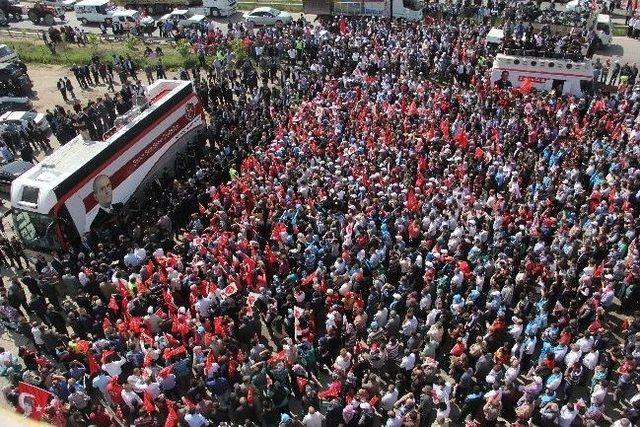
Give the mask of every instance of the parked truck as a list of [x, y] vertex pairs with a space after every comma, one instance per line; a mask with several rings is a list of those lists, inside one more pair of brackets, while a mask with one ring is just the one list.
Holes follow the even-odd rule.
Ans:
[[160, 15], [168, 13], [175, 9], [189, 9], [193, 14], [217, 17], [221, 17], [230, 16], [236, 13], [237, 9], [237, 4], [236, 0], [125, 0], [124, 3], [127, 7], [138, 9], [146, 8], [149, 14], [154, 15]]
[[403, 18], [411, 20], [421, 20], [423, 17], [423, 10], [424, 4], [422, 0], [390, 0], [368, 1], [328, 0], [304, 0], [303, 5], [304, 13], [319, 15], [329, 15], [334, 16], [338, 15], [351, 16], [377, 16], [391, 18]]

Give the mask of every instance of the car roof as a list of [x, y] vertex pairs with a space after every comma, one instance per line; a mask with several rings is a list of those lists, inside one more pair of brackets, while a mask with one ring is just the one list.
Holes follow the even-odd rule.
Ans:
[[184, 14], [188, 12], [188, 10], [186, 9], [176, 9], [169, 13], [169, 15], [176, 14]]
[[114, 17], [121, 16], [134, 16], [140, 13], [136, 10], [117, 10], [113, 15]]
[[24, 115], [28, 111], [8, 111], [1, 115], [0, 117], [0, 121], [7, 120], [20, 120]]
[[0, 103], [3, 102], [22, 102], [26, 103], [30, 102], [28, 97], [24, 97], [4, 96], [0, 96]]
[[258, 7], [251, 11], [251, 13], [256, 12], [271, 12], [273, 11], [280, 12], [279, 10], [269, 7]]
[[109, 0], [83, 0], [75, 4], [77, 6], [101, 6], [105, 4], [109, 3]]

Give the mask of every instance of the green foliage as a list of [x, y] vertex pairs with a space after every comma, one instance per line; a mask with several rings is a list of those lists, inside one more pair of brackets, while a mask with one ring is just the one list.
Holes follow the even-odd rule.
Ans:
[[89, 33], [91, 34], [87, 34], [87, 42], [90, 47], [91, 47], [93, 52], [97, 52], [99, 44], [99, 39], [97, 35], [93, 33]]
[[137, 53], [139, 50], [142, 43], [139, 39], [135, 37], [129, 36], [124, 42], [124, 46], [127, 51], [131, 54]]
[[179, 39], [176, 44], [176, 48], [175, 48], [178, 53], [186, 59], [190, 54], [191, 52], [191, 47], [189, 43], [186, 39]]
[[230, 44], [230, 48], [232, 52], [236, 62], [236, 64], [242, 64], [248, 56], [247, 48], [244, 45], [242, 39], [233, 39]]
[[[129, 53], [138, 66], [144, 66], [148, 61], [138, 50], [136, 55], [131, 55], [131, 51], [122, 43], [97, 43], [97, 47], [88, 46], [77, 46], [57, 45], [56, 50], [57, 54], [53, 55], [43, 43], [39, 41], [8, 39], [0, 39], [0, 44], [6, 44], [16, 51], [22, 61], [26, 63], [71, 66], [75, 64], [89, 64], [94, 54], [106, 61], [111, 60], [113, 54], [125, 56]], [[178, 53], [176, 49], [168, 45], [162, 45], [164, 55], [162, 59], [166, 69], [179, 69], [185, 65], [185, 57]], [[155, 64], [155, 59], [150, 61]]]

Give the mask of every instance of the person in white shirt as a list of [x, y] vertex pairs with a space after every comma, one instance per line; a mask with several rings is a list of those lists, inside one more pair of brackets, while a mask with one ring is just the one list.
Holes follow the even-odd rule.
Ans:
[[416, 332], [418, 324], [417, 320], [411, 311], [406, 316], [404, 321], [402, 325], [402, 334], [407, 337], [411, 336], [412, 335]]
[[184, 419], [190, 427], [201, 427], [208, 426], [210, 423], [201, 413], [197, 412], [195, 408], [193, 408], [185, 415]]
[[591, 403], [599, 405], [603, 404], [606, 398], [608, 390], [607, 388], [608, 384], [607, 380], [603, 380], [595, 385], [591, 394]]
[[393, 408], [395, 403], [398, 399], [399, 393], [395, 385], [391, 384], [387, 387], [387, 391], [382, 397], [380, 403], [381, 408], [386, 411], [391, 411]]
[[573, 366], [575, 362], [579, 362], [582, 355], [582, 351], [580, 349], [579, 345], [576, 343], [571, 345], [571, 349], [565, 356], [564, 361], [566, 366]]
[[416, 358], [415, 353], [412, 352], [408, 350], [406, 350], [400, 364], [400, 368], [404, 370], [408, 373], [415, 367], [416, 362]]
[[322, 427], [323, 421], [325, 417], [312, 406], [310, 406], [307, 413], [302, 420], [302, 424], [308, 427]]
[[583, 366], [587, 368], [589, 371], [593, 372], [598, 363], [599, 357], [599, 352], [600, 351], [593, 349], [586, 354], [583, 359]]
[[572, 424], [578, 413], [578, 411], [572, 402], [569, 402], [561, 408], [559, 416], [559, 427], [570, 427]]
[[108, 373], [111, 377], [119, 377], [122, 371], [122, 366], [126, 363], [126, 359], [122, 358], [119, 360], [115, 360], [111, 362], [106, 363], [102, 365], [102, 369]]
[[352, 359], [352, 355], [344, 348], [340, 350], [340, 353], [336, 359], [336, 360], [334, 364], [334, 368], [341, 369], [342, 371], [346, 371], [350, 368]]
[[124, 256], [123, 260], [126, 267], [136, 267], [140, 265], [141, 261], [135, 254], [133, 248], [130, 248], [128, 253]]
[[124, 402], [128, 407], [131, 411], [135, 411], [136, 408], [142, 406], [143, 402], [136, 392], [133, 391], [131, 385], [125, 382], [122, 392], [121, 390], [121, 396]]

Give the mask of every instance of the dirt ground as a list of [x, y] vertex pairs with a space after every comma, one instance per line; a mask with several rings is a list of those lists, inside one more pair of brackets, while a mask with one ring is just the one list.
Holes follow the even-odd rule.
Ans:
[[[32, 64], [28, 66], [28, 73], [34, 85], [35, 96], [32, 99], [34, 107], [37, 112], [43, 113], [57, 105], [70, 109], [73, 104], [72, 100], [66, 104], [57, 88], [57, 81], [62, 77], [69, 77], [72, 83], [77, 100], [83, 105], [90, 100], [95, 99], [107, 93], [107, 86], [103, 84], [86, 90], [81, 90], [73, 74], [68, 67], [53, 65], [36, 65]], [[117, 91], [120, 86], [117, 82], [120, 80], [116, 77], [114, 81], [114, 85]], [[172, 72], [166, 72], [169, 78], [173, 77]]]

